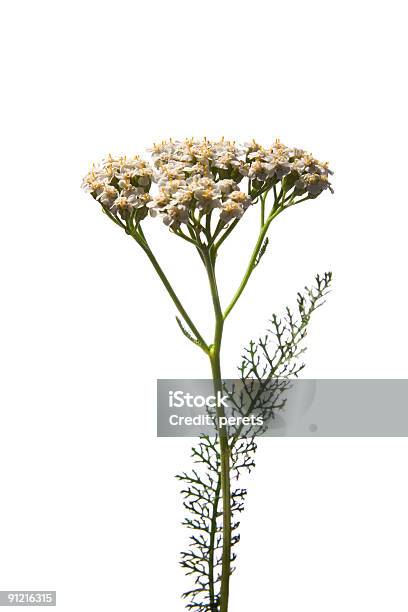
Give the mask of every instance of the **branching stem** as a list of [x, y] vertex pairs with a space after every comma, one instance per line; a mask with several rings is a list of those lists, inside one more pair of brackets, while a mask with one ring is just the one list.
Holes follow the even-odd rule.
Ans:
[[270, 225], [273, 219], [275, 219], [282, 211], [285, 208], [281, 205], [270, 213], [266, 221], [262, 226], [248, 265], [242, 280], [238, 288], [229, 305], [223, 315], [224, 321], [232, 310], [243, 292], [254, 269], [259, 252], [261, 248]]
[[[292, 200], [287, 201], [282, 189], [278, 196], [274, 187], [274, 204], [269, 214], [265, 212], [267, 191], [263, 189], [255, 195], [261, 199], [261, 226], [257, 240], [244, 275], [236, 292], [226, 310], [222, 311], [215, 270], [215, 264], [219, 247], [238, 224], [238, 219], [232, 221], [221, 237], [216, 241], [224, 226], [220, 221], [211, 236], [211, 221], [208, 215], [205, 227], [201, 226], [201, 217], [193, 217], [188, 227], [190, 238], [179, 229], [173, 231], [188, 242], [194, 244], [206, 269], [213, 305], [215, 322], [213, 341], [211, 345], [207, 344], [186, 311], [154, 255], [139, 224], [136, 228], [127, 231], [136, 241], [146, 254], [184, 321], [196, 338], [191, 339], [208, 355], [211, 367], [214, 392], [216, 398], [223, 390], [221, 367], [221, 348], [225, 320], [239, 300], [258, 261], [259, 255], [271, 222], [285, 209], [296, 203]], [[232, 529], [232, 511], [233, 503], [231, 491], [231, 455], [236, 439], [229, 441], [228, 430], [225, 424], [225, 411], [221, 402], [217, 402], [216, 410], [217, 418], [217, 431], [219, 438], [219, 475], [216, 487], [210, 533], [210, 542], [208, 558], [208, 579], [209, 599], [211, 612], [228, 612], [229, 598], [229, 587], [231, 571]], [[222, 539], [221, 580], [219, 595], [215, 591], [216, 578], [214, 574], [215, 566], [214, 550], [217, 530], [218, 507], [222, 499]], [[201, 233], [205, 234], [206, 244], [201, 239]], [[189, 333], [182, 329], [183, 333], [189, 337]]]
[[158, 262], [149, 246], [140, 226], [139, 228], [139, 232], [131, 235], [141, 247], [149, 259], [171, 298], [177, 309], [195, 336], [201, 349], [208, 354], [209, 352], [209, 347], [186, 311], [177, 295], [172, 287], [172, 286]]

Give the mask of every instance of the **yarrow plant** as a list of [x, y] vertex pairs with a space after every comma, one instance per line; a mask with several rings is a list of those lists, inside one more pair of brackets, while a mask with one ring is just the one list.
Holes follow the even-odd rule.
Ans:
[[[215, 394], [223, 390], [220, 356], [225, 323], [269, 245], [267, 234], [272, 221], [289, 208], [316, 198], [327, 190], [332, 191], [329, 167], [301, 149], [288, 147], [277, 140], [267, 148], [254, 141], [242, 145], [223, 139], [217, 141], [187, 139], [183, 141], [165, 141], [152, 147], [150, 162], [139, 157], [109, 156], [92, 168], [83, 180], [83, 187], [101, 206], [104, 213], [139, 245], [151, 262], [178, 311], [177, 322], [184, 335], [205, 353], [210, 362]], [[242, 511], [246, 490], [232, 488], [232, 483], [243, 470], [251, 470], [254, 465], [255, 436], [242, 438], [223, 424], [225, 413], [222, 404], [216, 407], [217, 436], [202, 436], [192, 453], [197, 467], [189, 474], [185, 472], [178, 477], [183, 483], [184, 504], [190, 515], [184, 522], [193, 531], [189, 550], [182, 553], [181, 565], [194, 577], [194, 587], [184, 595], [188, 609], [200, 612], [228, 612], [229, 586], [235, 555], [231, 550], [238, 539], [236, 514]], [[317, 277], [315, 286], [298, 295], [296, 312], [287, 309], [283, 317], [272, 316], [270, 332], [245, 350], [239, 370], [240, 378], [247, 387], [248, 380], [266, 381], [298, 375], [303, 366], [299, 359], [311, 314], [322, 302], [331, 282], [331, 272]], [[160, 218], [171, 232], [196, 249], [207, 275], [214, 311], [214, 333], [210, 342], [205, 339], [183, 305], [153, 253], [143, 229], [149, 218]], [[235, 293], [224, 309], [221, 304], [216, 271], [216, 263], [224, 242], [251, 209], [258, 209], [259, 229], [249, 261]]]

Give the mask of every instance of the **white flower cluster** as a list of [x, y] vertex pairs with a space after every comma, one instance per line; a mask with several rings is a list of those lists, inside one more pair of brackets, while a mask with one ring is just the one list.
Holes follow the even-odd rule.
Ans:
[[297, 194], [308, 193], [312, 198], [318, 195], [328, 188], [332, 193], [333, 190], [329, 181], [329, 175], [333, 173], [328, 167], [327, 163], [320, 162], [304, 150], [288, 147], [277, 140], [271, 147], [265, 148], [253, 141], [247, 145], [248, 177], [259, 182], [271, 181], [275, 183], [290, 175], [293, 180], [290, 184], [290, 188], [294, 187]]
[[184, 178], [166, 180], [162, 176], [158, 181], [160, 189], [158, 195], [148, 205], [152, 216], [159, 214], [163, 216], [164, 223], [168, 225], [178, 225], [182, 223], [187, 223], [190, 212], [196, 210], [205, 215], [216, 209], [221, 209], [221, 219], [226, 222], [233, 218], [240, 218], [251, 203], [250, 197], [245, 193], [239, 190], [238, 185], [231, 179], [223, 179], [216, 181], [211, 177], [197, 174]]
[[135, 209], [139, 210], [142, 217], [147, 214], [147, 205], [152, 199], [149, 193], [152, 181], [153, 173], [148, 163], [137, 156], [130, 158], [124, 156], [115, 158], [110, 155], [97, 166], [94, 166], [84, 179], [82, 186], [84, 190], [92, 194], [101, 204], [105, 208], [114, 214], [118, 212], [123, 216]]
[[[305, 151], [287, 147], [278, 140], [268, 149], [253, 141], [242, 146], [224, 139], [217, 141], [187, 139], [183, 141], [165, 141], [151, 148], [153, 167], [139, 157], [128, 159], [124, 157], [114, 158], [110, 156], [85, 177], [83, 187], [93, 195], [103, 206], [114, 214], [118, 212], [125, 218], [127, 211], [139, 209], [139, 218], [143, 218], [149, 211], [151, 216], [160, 216], [166, 225], [176, 229], [197, 214], [201, 217], [218, 209], [220, 221], [226, 224], [233, 219], [239, 219], [256, 198], [258, 193], [269, 189], [281, 181], [285, 191], [314, 198], [327, 188], [332, 190], [329, 180], [330, 171], [326, 163], [321, 163]], [[248, 191], [241, 190], [239, 185], [244, 178], [248, 179]], [[152, 182], [157, 183], [157, 194], [149, 194]]]
[[196, 210], [203, 214], [208, 214], [214, 209], [219, 209], [221, 220], [226, 223], [235, 218], [240, 218], [251, 203], [250, 195], [239, 190], [238, 184], [244, 176], [245, 148], [224, 140], [214, 142], [206, 140], [198, 141], [188, 139], [181, 142], [168, 141], [154, 146], [151, 150], [155, 168], [154, 178], [158, 185], [159, 192], [149, 205], [152, 215], [162, 215], [165, 223], [174, 227], [187, 222], [190, 212]]

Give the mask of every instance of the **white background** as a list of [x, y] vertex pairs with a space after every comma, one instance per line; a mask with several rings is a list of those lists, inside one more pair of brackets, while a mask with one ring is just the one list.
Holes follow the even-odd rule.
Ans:
[[[155, 140], [195, 135], [271, 142], [276, 136], [331, 162], [336, 193], [287, 212], [272, 225], [270, 249], [229, 321], [223, 357], [225, 374], [233, 376], [244, 343], [264, 330], [269, 315], [294, 301], [296, 291], [326, 269], [334, 270], [334, 291], [311, 325], [306, 375], [312, 377], [406, 377], [406, 238], [408, 219], [406, 196], [406, 110], [403, 2], [241, 2], [43, 2], [8, 2], [4, 7], [1, 30], [2, 80], [1, 363], [0, 420], [0, 589], [56, 589], [61, 612], [182, 611], [180, 592], [187, 585], [177, 564], [178, 550], [185, 548], [187, 534], [178, 526], [183, 514], [173, 475], [189, 466], [189, 441], [155, 439], [155, 380], [159, 377], [206, 377], [209, 373], [203, 356], [182, 337], [175, 323], [173, 307], [136, 244], [118, 231], [78, 187], [91, 162], [110, 152], [141, 153]], [[267, 439], [261, 445], [242, 523], [238, 570], [232, 582], [231, 611], [325, 612], [406, 611], [407, 531], [407, 440], [403, 439]], [[195, 254], [153, 220], [147, 231], [169, 276], [204, 329], [210, 330], [212, 308]], [[219, 269], [225, 302], [239, 279], [255, 236], [250, 213], [226, 246]]]

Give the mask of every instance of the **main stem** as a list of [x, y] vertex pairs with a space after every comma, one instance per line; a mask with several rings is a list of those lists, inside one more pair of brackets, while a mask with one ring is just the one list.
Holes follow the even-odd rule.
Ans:
[[[226, 426], [220, 423], [220, 419], [225, 416], [224, 407], [217, 402], [218, 431], [220, 442], [220, 459], [223, 529], [222, 567], [219, 612], [228, 612], [230, 573], [231, 575], [231, 496], [230, 473], [230, 450], [228, 440], [228, 432]], [[222, 382], [220, 356], [224, 323], [224, 319], [220, 303], [214, 267], [216, 263], [209, 250], [205, 250], [203, 253], [211, 290], [215, 317], [214, 343], [209, 347], [209, 356], [213, 380], [214, 394], [217, 398], [222, 392]], [[214, 610], [217, 611], [214, 601]]]
[[[220, 450], [221, 489], [222, 495], [223, 533], [222, 564], [222, 569], [220, 595], [220, 612], [227, 612], [229, 599], [229, 586], [231, 570], [231, 496], [230, 473], [230, 451], [227, 433], [225, 426], [219, 426]], [[222, 391], [220, 360], [219, 350], [213, 350], [210, 358], [215, 396]], [[223, 407], [217, 407], [217, 417], [226, 416]]]

